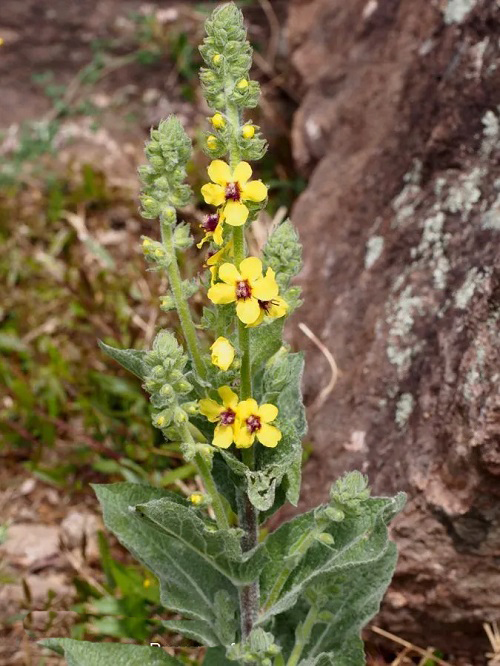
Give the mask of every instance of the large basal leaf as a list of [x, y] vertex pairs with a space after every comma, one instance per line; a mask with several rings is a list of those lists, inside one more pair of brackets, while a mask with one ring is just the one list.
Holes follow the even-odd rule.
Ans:
[[363, 642], [359, 636], [351, 636], [346, 640], [339, 651], [319, 654], [318, 657], [300, 662], [299, 666], [365, 666], [366, 663]]
[[234, 585], [251, 582], [257, 577], [265, 562], [265, 557], [262, 551], [258, 551], [253, 557], [247, 553], [243, 556], [240, 542], [241, 534], [240, 530], [230, 529], [220, 530], [216, 528], [215, 524], [203, 519], [197, 515], [191, 506], [183, 506], [166, 498], [164, 498], [137, 505], [136, 510], [148, 519], [166, 535], [182, 543], [186, 549], [194, 553], [211, 567], [230, 579]]
[[148, 369], [145, 363], [146, 351], [130, 349], [118, 349], [106, 344], [99, 340], [98, 342], [100, 349], [110, 357], [116, 361], [126, 369], [134, 374], [142, 380], [146, 376]]
[[161, 623], [164, 628], [173, 633], [180, 634], [203, 645], [210, 647], [216, 646], [219, 644], [220, 640], [207, 622], [196, 620], [171, 620], [169, 621], [164, 621]]
[[182, 666], [181, 662], [169, 655], [160, 648], [156, 647], [108, 643], [96, 643], [65, 638], [50, 638], [42, 641], [38, 644], [53, 650], [66, 658], [68, 666]]
[[178, 507], [179, 512], [187, 508], [187, 502], [175, 494], [145, 485], [125, 483], [93, 486], [103, 510], [105, 524], [131, 553], [158, 577], [160, 584], [160, 598], [164, 606], [188, 618], [205, 622], [217, 635], [218, 619], [217, 595], [224, 591], [227, 599], [231, 601], [235, 614], [238, 607], [238, 591], [228, 578], [204, 557], [142, 515], [135, 507], [163, 499]]
[[[301, 515], [286, 523], [268, 537], [263, 547], [269, 559], [260, 576], [262, 612], [259, 621], [260, 625], [272, 616], [283, 612], [295, 604], [299, 596], [319, 577], [343, 571], [354, 571], [361, 565], [374, 562], [384, 555], [388, 548], [387, 523], [404, 505], [405, 497], [402, 493], [394, 498], [369, 498], [360, 503], [356, 511], [349, 512], [340, 521], [329, 519], [325, 512], [321, 513], [323, 523], [321, 531], [330, 536], [325, 543], [310, 536], [318, 532], [318, 510]], [[325, 527], [325, 520], [329, 521]]]

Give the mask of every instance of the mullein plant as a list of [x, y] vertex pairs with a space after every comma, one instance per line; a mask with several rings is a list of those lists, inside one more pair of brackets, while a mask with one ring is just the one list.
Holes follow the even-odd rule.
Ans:
[[[178, 119], [171, 116], [152, 131], [146, 147], [147, 165], [140, 168], [142, 215], [147, 219], [159, 219], [160, 240], [144, 237], [141, 244], [149, 268], [167, 273], [170, 289], [159, 301], [162, 311], [177, 310], [182, 332], [182, 344], [172, 332], [160, 329], [150, 351], [120, 350], [101, 343], [102, 350], [143, 380], [153, 408], [153, 422], [168, 442], [179, 442], [185, 459], [195, 464], [205, 490], [188, 497], [144, 484], [126, 483], [93, 486], [103, 509], [106, 526], [136, 558], [158, 577], [166, 618], [163, 623], [166, 634], [173, 631], [206, 648], [203, 665], [252, 664], [264, 666], [356, 666], [365, 662], [360, 631], [376, 612], [396, 564], [396, 547], [388, 538], [387, 523], [402, 507], [405, 497], [371, 498], [365, 477], [354, 471], [332, 485], [328, 503], [292, 519], [264, 537], [263, 524], [286, 500], [296, 506], [299, 498], [302, 448], [306, 425], [300, 385], [303, 368], [303, 354], [291, 352], [282, 339], [284, 323], [300, 303], [299, 290], [290, 283], [301, 267], [301, 250], [294, 227], [286, 220], [271, 233], [261, 257], [249, 256], [244, 233], [267, 203], [268, 188], [255, 176], [249, 163], [260, 159], [268, 148], [255, 123], [243, 120], [244, 110], [257, 106], [260, 86], [249, 78], [252, 56], [240, 10], [232, 3], [216, 9], [206, 23], [206, 37], [200, 49], [206, 66], [199, 72], [205, 97], [213, 112], [203, 141], [210, 163], [207, 182], [200, 190], [209, 210], [201, 225], [203, 236], [197, 247], [205, 254], [203, 276], [197, 281], [182, 279], [177, 255], [194, 244], [188, 225], [178, 222], [177, 211], [189, 202], [192, 192], [184, 180], [192, 146]], [[50, 638], [42, 643], [65, 655], [70, 665], [86, 666], [186, 664], [159, 647], [84, 642]], [[200, 289], [206, 289], [209, 304], [196, 324], [187, 302]]]

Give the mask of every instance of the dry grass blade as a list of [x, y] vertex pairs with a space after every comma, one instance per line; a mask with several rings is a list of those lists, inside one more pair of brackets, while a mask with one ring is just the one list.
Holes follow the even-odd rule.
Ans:
[[330, 380], [326, 386], [321, 391], [313, 403], [310, 409], [313, 415], [318, 411], [319, 411], [334, 388], [339, 374], [338, 367], [331, 352], [311, 330], [307, 325], [301, 322], [298, 325], [301, 331], [315, 344], [325, 357], [331, 369], [331, 375]]
[[485, 653], [488, 659], [488, 666], [500, 666], [500, 631], [496, 620], [490, 624], [484, 622], [483, 627], [486, 633], [492, 647], [492, 652]]
[[417, 646], [408, 641], [378, 627], [372, 625], [370, 628], [373, 632], [390, 640], [404, 647], [409, 652], [413, 652], [426, 659], [432, 659], [433, 662], [442, 666], [451, 666], [450, 663], [443, 660], [433, 654], [433, 648], [424, 649]]

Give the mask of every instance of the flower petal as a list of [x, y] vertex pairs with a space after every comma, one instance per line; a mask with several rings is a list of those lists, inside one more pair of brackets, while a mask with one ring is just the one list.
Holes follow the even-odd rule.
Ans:
[[242, 420], [242, 421], [246, 420], [249, 416], [253, 414], [258, 415], [258, 404], [255, 399], [251, 398], [242, 401], [239, 403], [236, 410], [237, 418]]
[[243, 279], [240, 273], [233, 264], [229, 263], [225, 263], [220, 266], [219, 271], [219, 275], [220, 279], [228, 285], [230, 285], [234, 288], [235, 284]]
[[258, 278], [262, 278], [262, 263], [260, 259], [256, 257], [248, 257], [241, 262], [239, 267], [243, 279], [251, 281], [257, 280]]
[[[226, 338], [221, 336], [214, 342], [210, 348], [212, 352], [211, 359], [212, 363], [224, 371], [227, 371], [234, 359], [235, 351], [233, 346]], [[219, 394], [223, 397], [220, 391], [223, 389], [219, 389]], [[222, 387], [225, 389], [229, 387]]]
[[234, 436], [234, 440], [237, 448], [241, 448], [245, 449], [251, 447], [253, 443], [255, 438], [255, 434], [249, 432], [245, 424], [238, 424], [235, 428]]
[[261, 180], [256, 180], [248, 183], [242, 188], [241, 197], [244, 200], [248, 200], [254, 202], [260, 202], [264, 201], [267, 197], [268, 193], [268, 189]]
[[237, 300], [236, 312], [238, 317], [243, 323], [248, 324], [253, 324], [258, 318], [260, 314], [260, 308], [257, 300], [253, 298], [251, 298], [244, 300]]
[[230, 407], [235, 409], [238, 403], [238, 396], [231, 388], [227, 386], [222, 386], [217, 391], [222, 399], [225, 407]]
[[258, 413], [263, 423], [268, 423], [273, 421], [277, 418], [278, 414], [278, 409], [274, 404], [267, 403], [260, 406]]
[[209, 183], [202, 186], [201, 193], [206, 203], [210, 205], [218, 206], [222, 205], [225, 201], [225, 190], [221, 185]]
[[199, 401], [199, 409], [200, 413], [204, 415], [209, 421], [213, 422], [217, 420], [220, 414], [223, 410], [223, 407], [212, 399], [204, 398]]
[[228, 201], [224, 209], [224, 219], [229, 225], [234, 226], [240, 226], [244, 225], [248, 217], [249, 213], [248, 209], [243, 203], [235, 201]]
[[232, 175], [232, 180], [239, 183], [239, 185], [243, 188], [252, 176], [252, 169], [249, 163], [241, 161], [236, 167]]
[[228, 164], [221, 160], [213, 160], [207, 170], [209, 176], [213, 183], [216, 183], [221, 186], [225, 188], [226, 184], [232, 181], [232, 177], [231, 170]]
[[232, 426], [227, 426], [217, 425], [214, 431], [214, 435], [212, 443], [215, 447], [226, 449], [230, 447], [233, 441], [233, 436], [234, 434]]
[[265, 276], [255, 281], [252, 285], [252, 294], [258, 299], [262, 301], [270, 301], [278, 297], [279, 289], [274, 276], [274, 271], [269, 268]]
[[259, 316], [256, 321], [251, 324], [247, 324], [247, 327], [254, 328], [260, 325], [264, 319], [264, 311], [265, 310], [261, 309]]
[[226, 304], [230, 303], [236, 300], [236, 295], [234, 285], [230, 285], [222, 283], [217, 283], [209, 288], [207, 294], [209, 299], [214, 303], [219, 305]]
[[223, 243], [223, 224], [219, 223], [213, 233], [213, 241], [220, 247]]
[[285, 300], [278, 296], [278, 297], [273, 298], [272, 302], [268, 310], [268, 315], [273, 318], [279, 318], [287, 314], [288, 310], [288, 305]]
[[261, 427], [256, 433], [258, 440], [265, 446], [269, 448], [274, 448], [281, 439], [282, 438], [282, 434], [280, 430], [274, 426], [270, 425], [266, 423], [262, 423]]

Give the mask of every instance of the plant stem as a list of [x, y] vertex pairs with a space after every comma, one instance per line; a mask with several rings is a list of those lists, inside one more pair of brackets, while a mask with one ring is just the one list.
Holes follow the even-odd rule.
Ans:
[[161, 220], [161, 235], [164, 246], [171, 260], [167, 270], [169, 280], [172, 293], [187, 346], [197, 375], [202, 379], [205, 377], [206, 373], [205, 367], [200, 352], [195, 328], [187, 302], [183, 295], [182, 288], [182, 282], [175, 249], [171, 224]]
[[303, 623], [296, 629], [296, 641], [287, 663], [287, 666], [297, 666], [301, 658], [302, 653], [310, 638], [312, 630], [316, 622], [318, 615], [318, 610], [315, 606], [311, 606], [307, 615]]
[[[257, 580], [240, 588], [241, 637], [243, 641], [248, 637], [258, 616], [260, 601], [259, 581]], [[250, 501], [246, 493], [242, 493], [239, 502], [239, 522], [245, 533], [242, 539], [242, 551], [249, 551], [256, 547], [258, 542], [258, 512]], [[240, 381], [240, 399], [244, 400], [252, 397], [252, 386], [250, 344], [250, 331], [238, 318], [238, 337], [241, 356]], [[236, 133], [240, 131], [241, 118], [238, 108], [234, 105], [227, 103], [227, 114], [228, 120], [232, 127], [233, 133], [230, 149], [229, 160], [232, 170], [236, 167], [240, 160], [240, 154], [236, 139]], [[233, 240], [235, 264], [237, 268], [246, 256], [244, 226], [233, 228]], [[253, 447], [242, 452], [242, 460], [250, 469], [254, 468], [255, 460]]]
[[226, 512], [219, 493], [217, 489], [208, 463], [206, 458], [201, 452], [195, 455], [195, 462], [199, 474], [203, 481], [205, 488], [210, 496], [213, 509], [219, 529], [229, 529], [229, 524]]
[[[203, 453], [200, 452], [195, 455], [195, 463], [198, 473], [202, 480], [206, 490], [210, 496], [212, 505], [216, 519], [217, 524], [220, 529], [229, 529], [229, 523], [226, 512], [219, 493], [216, 487], [207, 458]], [[194, 440], [190, 428], [190, 424], [186, 422], [181, 433], [187, 442], [194, 444]]]

